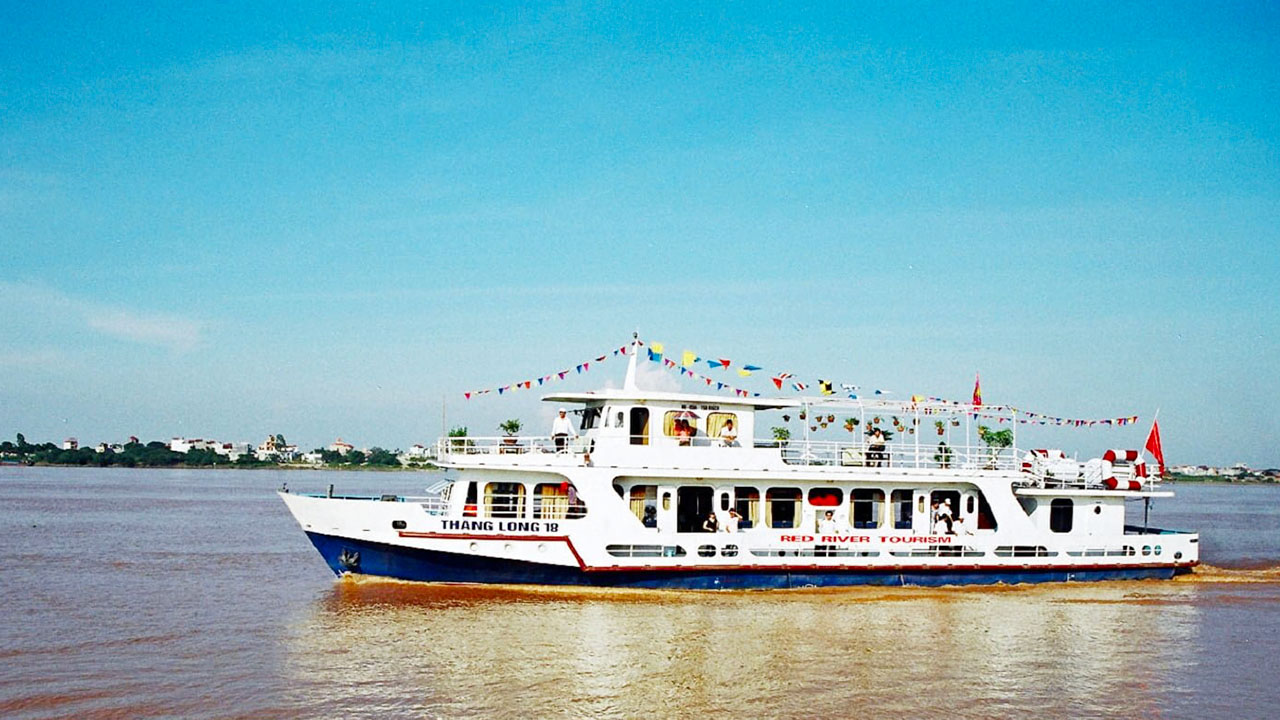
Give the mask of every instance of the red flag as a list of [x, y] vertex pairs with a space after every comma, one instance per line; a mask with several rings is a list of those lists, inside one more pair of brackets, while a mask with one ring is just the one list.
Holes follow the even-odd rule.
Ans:
[[982, 406], [982, 397], [980, 385], [980, 375], [975, 372], [975, 386], [973, 394], [972, 404], [976, 407]]
[[1153, 425], [1145, 445], [1145, 449], [1152, 453], [1159, 465], [1159, 472], [1161, 477], [1164, 477], [1166, 473], [1165, 464], [1158, 427], [1158, 422], [1153, 421]]

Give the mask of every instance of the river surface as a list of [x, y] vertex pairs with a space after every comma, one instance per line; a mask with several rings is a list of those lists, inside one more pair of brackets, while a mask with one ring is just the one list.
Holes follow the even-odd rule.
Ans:
[[439, 476], [425, 473], [146, 470], [0, 467], [0, 607], [0, 718], [540, 718], [544, 717], [695, 718], [1040, 717], [1273, 718], [1280, 703], [1280, 486], [1179, 485], [1174, 499], [1155, 502], [1152, 526], [1201, 530], [1203, 566], [1192, 576], [1166, 581], [938, 589], [893, 588], [717, 593], [463, 587], [334, 578], [273, 492], [286, 480], [295, 490], [420, 493]]

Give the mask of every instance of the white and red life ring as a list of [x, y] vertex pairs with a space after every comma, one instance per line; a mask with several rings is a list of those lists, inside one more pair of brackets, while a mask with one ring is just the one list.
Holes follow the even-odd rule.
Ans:
[[[1139, 479], [1148, 477], [1145, 461], [1137, 450], [1127, 450], [1109, 449], [1103, 454], [1101, 472], [1103, 485], [1112, 490], [1140, 490], [1143, 482]], [[1120, 480], [1115, 477], [1114, 464], [1123, 463], [1131, 466], [1133, 470], [1133, 479], [1125, 480]]]

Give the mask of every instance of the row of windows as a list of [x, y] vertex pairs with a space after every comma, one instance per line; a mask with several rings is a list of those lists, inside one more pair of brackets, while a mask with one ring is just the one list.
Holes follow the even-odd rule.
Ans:
[[[804, 517], [805, 492], [796, 487], [775, 487], [766, 489], [763, 496], [758, 488], [746, 486], [718, 491], [706, 486], [682, 486], [674, 492], [663, 491], [660, 498], [658, 485], [632, 485], [628, 490], [617, 484], [615, 490], [629, 501], [632, 512], [648, 527], [657, 527], [656, 511], [669, 512], [676, 504], [678, 532], [698, 531], [708, 512], [712, 510], [713, 496], [718, 494], [717, 510], [724, 512], [735, 509], [740, 517], [739, 527], [797, 528]], [[962, 494], [956, 490], [937, 490], [926, 496], [915, 489], [892, 490], [887, 504], [884, 489], [860, 488], [847, 492], [847, 523], [853, 529], [876, 529], [884, 527], [911, 529], [916, 515], [925, 516], [932, 525], [937, 518], [926, 515], [934, 503], [946, 504], [953, 516], [970, 518], [970, 529], [995, 530], [996, 522], [985, 497], [975, 488]], [[814, 509], [811, 522], [816, 522], [826, 509], [836, 510], [846, 505], [846, 491], [840, 488], [813, 488], [808, 491], [807, 504]]]
[[532, 502], [527, 502], [527, 488], [523, 483], [509, 482], [485, 482], [482, 489], [478, 489], [479, 483], [467, 482], [466, 500], [464, 504], [463, 517], [509, 518], [526, 518], [526, 511], [531, 510], [531, 519], [555, 520], [576, 519], [585, 516], [587, 509], [585, 504], [577, 495], [576, 488], [570, 482], [540, 483], [532, 487]]
[[[881, 552], [872, 550], [853, 550], [846, 547], [818, 545], [810, 548], [755, 548], [750, 550], [751, 555], [758, 557], [879, 557]], [[606, 545], [606, 551], [614, 557], [685, 557], [687, 553], [683, 547], [676, 545], [619, 545]], [[932, 557], [984, 557], [986, 553], [969, 546], [951, 545], [934, 545], [906, 550], [891, 551], [890, 556], [915, 558]], [[1015, 546], [998, 546], [994, 553], [1000, 557], [1057, 557], [1059, 552], [1049, 550], [1043, 546]], [[1120, 548], [1096, 548], [1066, 552], [1069, 556], [1101, 557], [1134, 556], [1138, 553], [1134, 547], [1126, 545]], [[720, 555], [724, 557], [737, 557], [740, 551], [737, 544], [728, 544], [719, 549]], [[697, 555], [701, 557], [715, 557], [717, 549], [714, 545], [702, 545], [697, 548]], [[1143, 546], [1142, 551], [1143, 556], [1162, 555], [1162, 546]]]

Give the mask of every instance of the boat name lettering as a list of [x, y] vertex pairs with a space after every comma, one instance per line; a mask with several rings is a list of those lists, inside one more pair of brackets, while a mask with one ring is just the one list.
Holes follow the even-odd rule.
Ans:
[[691, 403], [682, 403], [680, 407], [683, 409], [696, 409], [710, 411], [716, 411], [720, 410], [720, 405]]
[[546, 523], [523, 521], [504, 521], [496, 522], [485, 520], [442, 520], [441, 529], [445, 531], [518, 532], [540, 533], [545, 532], [554, 533], [558, 531], [558, 523]]
[[778, 539], [783, 542], [808, 543], [816, 542], [825, 544], [838, 543], [888, 543], [892, 544], [905, 543], [948, 544], [956, 541], [955, 536], [921, 536], [917, 535], [905, 536], [890, 535], [886, 536], [834, 535], [816, 536], [812, 535], [783, 535]]

